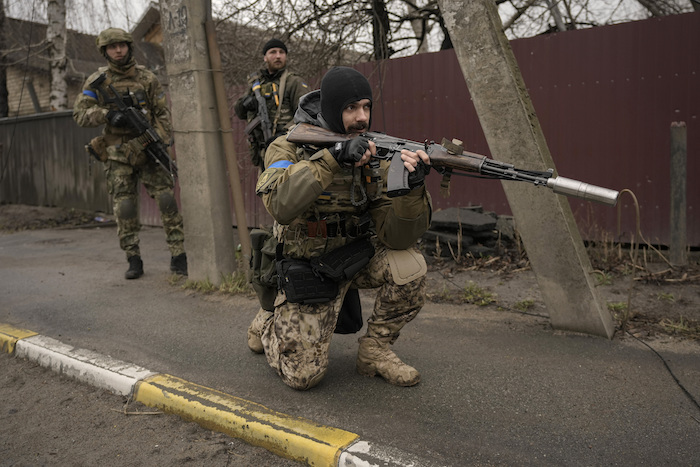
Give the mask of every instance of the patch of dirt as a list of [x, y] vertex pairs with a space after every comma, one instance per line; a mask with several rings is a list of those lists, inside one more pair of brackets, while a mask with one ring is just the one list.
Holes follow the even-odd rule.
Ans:
[[[616, 321], [617, 337], [624, 338], [628, 332], [638, 338], [654, 339], [662, 336], [700, 341], [700, 256], [690, 255], [688, 267], [671, 267], [660, 252], [650, 249], [638, 252], [633, 262], [634, 253], [623, 249], [604, 255], [589, 246], [589, 251], [599, 294]], [[523, 249], [513, 244], [498, 246], [495, 256], [479, 258], [468, 255], [459, 259], [429, 257], [428, 300], [435, 302], [462, 303], [466, 302], [499, 310], [543, 316], [548, 316], [537, 282]]]
[[0, 232], [10, 233], [25, 230], [32, 230], [58, 228], [84, 228], [94, 226], [102, 226], [115, 223], [112, 218], [106, 214], [68, 208], [39, 206], [32, 206], [12, 204], [0, 204]]
[[234, 466], [249, 467], [268, 466], [293, 467], [301, 464], [275, 455], [264, 449], [186, 421], [175, 415], [165, 414], [107, 391], [93, 387], [40, 366], [33, 362], [1, 353], [0, 358], [0, 392], [2, 399], [0, 406], [0, 466], [42, 466], [46, 465], [85, 466], [101, 465], [136, 466]]

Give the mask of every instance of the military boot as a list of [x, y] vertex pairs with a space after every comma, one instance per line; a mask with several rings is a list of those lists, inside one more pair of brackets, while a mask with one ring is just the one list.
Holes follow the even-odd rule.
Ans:
[[261, 339], [263, 328], [266, 321], [272, 317], [273, 313], [260, 308], [254, 319], [251, 323], [247, 331], [247, 338], [248, 346], [252, 352], [262, 354], [264, 351], [263, 345]]
[[185, 276], [189, 275], [188, 274], [186, 252], [171, 258], [171, 262], [170, 267], [171, 272]]
[[142, 276], [144, 272], [143, 269], [143, 263], [140, 256], [136, 255], [128, 258], [129, 267], [125, 274], [125, 279], [136, 279]]
[[385, 379], [388, 383], [399, 386], [412, 386], [420, 382], [420, 374], [416, 369], [402, 362], [389, 347], [389, 343], [383, 339], [365, 336], [359, 339], [359, 344], [358, 356], [356, 366], [358, 373], [365, 376], [373, 376], [378, 375]]

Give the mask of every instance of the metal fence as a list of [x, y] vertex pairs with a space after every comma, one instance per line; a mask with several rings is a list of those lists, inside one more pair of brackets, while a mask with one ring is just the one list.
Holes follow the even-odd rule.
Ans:
[[[667, 244], [670, 230], [670, 126], [679, 120], [687, 124], [687, 177], [700, 174], [700, 118], [700, 54], [693, 53], [692, 46], [700, 42], [700, 12], [518, 40], [511, 43], [559, 174], [617, 190], [631, 189], [639, 203], [641, 233], [652, 243]], [[453, 50], [358, 65], [374, 87], [373, 130], [418, 141], [458, 138], [468, 150], [507, 162], [508, 154], [490, 154]], [[107, 196], [95, 169], [92, 178], [86, 177], [86, 160], [82, 147], [93, 133], [79, 128], [63, 114], [55, 113], [56, 123], [44, 114], [19, 121], [0, 121], [0, 140], [6, 149], [10, 133], [16, 134], [8, 160], [4, 148], [0, 201], [108, 209]], [[431, 174], [428, 184], [436, 209], [459, 206], [480, 205], [499, 214], [511, 214], [500, 182], [453, 177], [451, 196], [443, 199], [439, 194], [440, 176]], [[571, 199], [571, 205], [584, 238], [598, 238], [601, 232], [617, 234], [619, 221], [622, 233], [636, 233], [636, 209], [631, 194], [622, 194], [619, 209]], [[254, 190], [258, 171], [249, 163], [242, 122], [233, 115], [232, 120], [249, 227], [271, 222]], [[692, 247], [700, 247], [700, 216], [693, 215], [700, 204], [700, 184], [687, 183], [687, 241]], [[156, 204], [143, 195], [142, 223], [160, 224]], [[241, 89], [232, 89], [230, 102], [236, 99]]]
[[0, 202], [5, 203], [45, 206], [57, 206], [106, 212], [112, 212], [101, 164], [89, 158], [83, 146], [101, 132], [97, 128], [79, 128], [73, 120], [70, 111], [61, 111], [14, 118], [0, 119], [0, 144], [2, 148], [2, 158], [0, 162]]

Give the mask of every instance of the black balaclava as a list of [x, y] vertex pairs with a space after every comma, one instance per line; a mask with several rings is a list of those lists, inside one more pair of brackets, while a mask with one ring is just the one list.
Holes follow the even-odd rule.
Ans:
[[[329, 126], [331, 130], [340, 133], [346, 133], [342, 118], [342, 113], [346, 106], [354, 102], [364, 99], [369, 99], [372, 103], [372, 89], [367, 79], [359, 72], [353, 68], [345, 67], [335, 67], [326, 73], [322, 80], [320, 89], [321, 111], [321, 115], [323, 119]], [[371, 117], [369, 123], [371, 126]]]

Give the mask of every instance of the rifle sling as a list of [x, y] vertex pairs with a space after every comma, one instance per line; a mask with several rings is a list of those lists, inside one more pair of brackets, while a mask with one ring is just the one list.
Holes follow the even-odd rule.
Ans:
[[280, 79], [279, 99], [279, 103], [272, 127], [273, 136], [277, 131], [277, 125], [280, 117], [282, 104], [283, 104], [284, 95], [288, 73], [287, 69], [285, 68]]

